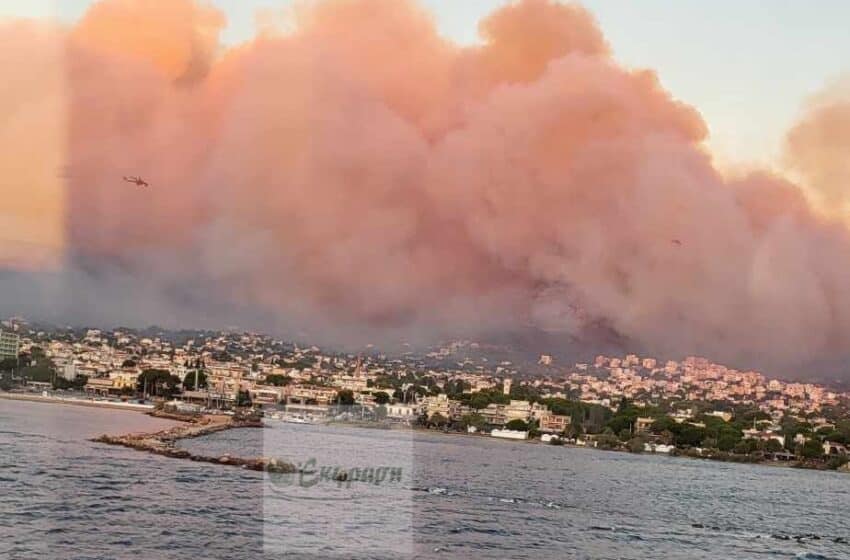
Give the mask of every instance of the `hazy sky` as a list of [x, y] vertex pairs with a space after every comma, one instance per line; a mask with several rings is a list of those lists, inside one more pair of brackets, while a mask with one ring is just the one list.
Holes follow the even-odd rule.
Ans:
[[[782, 136], [796, 118], [806, 98], [850, 70], [850, 36], [845, 23], [850, 20], [850, 3], [845, 0], [713, 0], [586, 0], [582, 3], [596, 15], [619, 60], [628, 66], [656, 68], [665, 86], [677, 97], [699, 108], [711, 128], [711, 147], [722, 163], [775, 163]], [[470, 43], [477, 40], [476, 22], [484, 15], [510, 0], [419, 0], [436, 14], [437, 21], [444, 34], [459, 42]], [[227, 12], [229, 23], [224, 40], [232, 44], [252, 36], [256, 10], [285, 7], [291, 0], [213, 0], [215, 4]], [[53, 15], [69, 21], [78, 18], [92, 0], [0, 0], [0, 15], [49, 17]]]

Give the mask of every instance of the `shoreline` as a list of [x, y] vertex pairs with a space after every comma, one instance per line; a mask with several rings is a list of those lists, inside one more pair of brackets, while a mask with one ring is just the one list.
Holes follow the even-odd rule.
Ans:
[[67, 398], [51, 396], [45, 396], [37, 394], [18, 393], [0, 392], [0, 399], [13, 401], [34, 402], [49, 404], [80, 406], [94, 408], [103, 408], [133, 412], [150, 413], [156, 408], [151, 404], [126, 403], [122, 402], [102, 401], [74, 398]]
[[[661, 453], [649, 451], [643, 451], [637, 454], [626, 449], [613, 449], [563, 442], [563, 443], [551, 446], [590, 451], [598, 451], [614, 453], [622, 453], [639, 456], [664, 457], [672, 459], [687, 459], [729, 464], [748, 465], [757, 467], [786, 468], [801, 470], [810, 470], [824, 472], [836, 472], [842, 474], [850, 474], [850, 464], [838, 469], [829, 469], [822, 465], [815, 465], [804, 463], [798, 460], [792, 461], [785, 461], [763, 460], [759, 461], [743, 460], [725, 460], [710, 456], [696, 456], [688, 453], [684, 450], [679, 449], [676, 453]], [[498, 438], [482, 433], [446, 432], [425, 428], [411, 426], [409, 429], [415, 432], [434, 433], [439, 435], [481, 438], [513, 444], [530, 444], [547, 446], [552, 445], [535, 439], [517, 440]]]
[[262, 420], [230, 416], [209, 414], [198, 416], [190, 416], [156, 410], [153, 404], [148, 405], [45, 396], [35, 394], [0, 392], [0, 400], [58, 405], [76, 406], [146, 414], [150, 417], [180, 422], [180, 425], [155, 432], [117, 435], [103, 434], [88, 441], [123, 447], [166, 457], [242, 468], [257, 471], [284, 472], [295, 472], [295, 467], [287, 463], [262, 457], [249, 459], [227, 455], [215, 457], [193, 454], [186, 450], [178, 448], [176, 444], [179, 440], [200, 437], [226, 430], [242, 428], [264, 428]]
[[[194, 455], [175, 446], [177, 441], [206, 435], [230, 429], [254, 427], [265, 427], [263, 420], [250, 420], [238, 419], [231, 416], [206, 414], [200, 417], [193, 417], [156, 411], [154, 405], [148, 405], [44, 396], [43, 395], [0, 392], [0, 399], [4, 400], [112, 409], [128, 412], [141, 412], [153, 417], [183, 422], [195, 427], [194, 429], [182, 426], [148, 434], [133, 434], [114, 436], [104, 434], [90, 441], [122, 446], [159, 455], [215, 464], [238, 466], [258, 471], [280, 469], [284, 472], [294, 472], [294, 467], [286, 463], [280, 463], [263, 457], [250, 459], [229, 456], [211, 457]], [[723, 463], [730, 463], [777, 468], [788, 468], [850, 474], [850, 468], [829, 469], [797, 462], [724, 460], [706, 456], [695, 456], [682, 452], [674, 454], [649, 452], [635, 453], [620, 449], [604, 449], [564, 442], [556, 447], [674, 458], [683, 458]], [[414, 426], [392, 425], [380, 428], [415, 433], [427, 433], [442, 436], [477, 438], [516, 444], [551, 445], [537, 440], [515, 440], [496, 438], [484, 433], [449, 432]], [[357, 427], [369, 430], [368, 426], [348, 424], [342, 422], [330, 424], [340, 427]]]
[[685, 450], [679, 449], [674, 453], [662, 453], [647, 451], [635, 453], [625, 449], [603, 448], [587, 445], [579, 445], [564, 441], [560, 444], [553, 445], [536, 439], [519, 440], [493, 437], [487, 433], [479, 432], [473, 433], [437, 430], [418, 426], [409, 425], [405, 426], [394, 427], [391, 429], [408, 430], [414, 433], [428, 433], [440, 436], [445, 436], [475, 438], [482, 438], [489, 441], [499, 441], [508, 444], [527, 444], [558, 447], [589, 451], [600, 451], [614, 453], [623, 453], [631, 455], [657, 457], [666, 457], [672, 459], [688, 459], [730, 464], [749, 465], [757, 467], [784, 468], [825, 472], [835, 472], [841, 474], [850, 474], [850, 463], [837, 469], [830, 469], [825, 466], [802, 462], [798, 460], [793, 461], [720, 459], [712, 456], [698, 456], [690, 454]]

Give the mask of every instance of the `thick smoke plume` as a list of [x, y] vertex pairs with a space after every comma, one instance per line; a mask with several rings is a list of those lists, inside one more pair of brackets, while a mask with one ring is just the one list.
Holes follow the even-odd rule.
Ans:
[[850, 214], [850, 161], [847, 154], [850, 149], [850, 77], [843, 82], [839, 82], [828, 88], [811, 101], [802, 119], [789, 133], [786, 140], [786, 156], [791, 169], [801, 175], [805, 185], [812, 191], [815, 204], [826, 213], [846, 220]]
[[[804, 190], [780, 177], [758, 172], [729, 180], [716, 170], [703, 144], [708, 129], [696, 110], [670, 97], [652, 72], [619, 67], [592, 16], [580, 6], [547, 0], [520, 0], [480, 22], [481, 45], [461, 48], [439, 36], [430, 15], [408, 0], [328, 0], [299, 4], [286, 31], [266, 30], [253, 41], [225, 49], [219, 43], [223, 14], [199, 0], [102, 0], [72, 29], [53, 29], [48, 41], [43, 27], [13, 22], [0, 29], [0, 37], [24, 61], [41, 61], [61, 45], [62, 80], [47, 74], [43, 85], [26, 79], [28, 64], [4, 64], [3, 110], [9, 110], [8, 96], [64, 100], [52, 129], [43, 112], [27, 106], [14, 117], [21, 136], [62, 129], [66, 141], [31, 153], [46, 166], [64, 159], [63, 212], [29, 228], [62, 226], [66, 261], [42, 290], [55, 310], [120, 321], [195, 321], [203, 317], [282, 325], [346, 341], [365, 337], [502, 333], [535, 328], [568, 340], [618, 342], [628, 349], [671, 355], [698, 352], [719, 360], [786, 370], [845, 354], [850, 346], [850, 241], [846, 227], [814, 210]], [[848, 105], [835, 101], [815, 108], [789, 136], [789, 160], [825, 201], [844, 203], [847, 191]], [[25, 203], [33, 189], [25, 176], [3, 171], [4, 198]], [[121, 176], [139, 174], [152, 184], [147, 190], [121, 182]], [[4, 128], [3, 148], [17, 145], [20, 137]]]

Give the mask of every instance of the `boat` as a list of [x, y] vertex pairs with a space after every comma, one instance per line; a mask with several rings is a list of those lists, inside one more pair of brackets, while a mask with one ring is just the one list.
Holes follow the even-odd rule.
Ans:
[[293, 416], [285, 415], [280, 418], [283, 422], [287, 423], [302, 424], [312, 424], [313, 422], [309, 419], [305, 417], [299, 416]]
[[274, 412], [268, 415], [270, 419], [286, 423], [301, 424], [312, 424], [314, 423], [311, 418], [305, 416], [295, 415], [278, 412]]
[[491, 436], [497, 438], [519, 440], [527, 440], [529, 435], [527, 431], [522, 431], [503, 429], [495, 429], [491, 431]]

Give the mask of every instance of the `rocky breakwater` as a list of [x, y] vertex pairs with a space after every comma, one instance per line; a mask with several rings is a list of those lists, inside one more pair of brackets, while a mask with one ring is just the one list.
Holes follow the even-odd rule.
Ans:
[[259, 418], [218, 415], [209, 415], [187, 416], [154, 412], [152, 416], [165, 417], [184, 422], [184, 424], [154, 433], [115, 435], [103, 435], [91, 440], [95, 442], [116, 445], [167, 457], [236, 467], [257, 471], [282, 472], [296, 472], [296, 468], [291, 464], [274, 459], [260, 458], [244, 458], [227, 455], [215, 457], [193, 454], [187, 450], [178, 448], [176, 444], [179, 440], [204, 436], [221, 431], [238, 428], [263, 428], [262, 422]]

